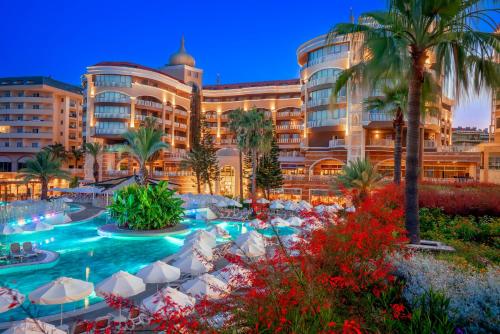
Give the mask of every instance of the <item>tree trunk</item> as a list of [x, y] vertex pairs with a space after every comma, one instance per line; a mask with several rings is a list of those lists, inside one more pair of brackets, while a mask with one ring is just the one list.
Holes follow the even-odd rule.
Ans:
[[251, 184], [252, 200], [253, 204], [256, 200], [256, 179], [257, 159], [257, 154], [256, 150], [252, 150], [251, 155], [252, 153], [252, 171]]
[[99, 182], [99, 163], [97, 161], [97, 157], [94, 158], [93, 170], [93, 174], [95, 182]]
[[41, 179], [41, 200], [47, 200], [48, 196], [48, 181], [44, 179]]
[[211, 195], [213, 195], [213, 191], [211, 181], [209, 177], [208, 181], [209, 191]]
[[403, 114], [400, 106], [397, 110], [394, 122], [393, 123], [395, 133], [394, 152], [394, 183], [399, 185], [401, 180], [401, 176], [402, 146], [402, 126], [404, 122], [403, 118]]
[[197, 191], [199, 195], [201, 192], [200, 176], [199, 173], [195, 173], [196, 180], [197, 186]]
[[408, 120], [406, 159], [405, 194], [405, 224], [411, 244], [420, 244], [419, 214], [418, 216], [418, 185], [419, 163], [419, 142], [420, 132], [419, 127], [420, 121], [421, 99], [424, 67], [425, 53], [420, 51], [412, 50], [412, 71], [409, 83]]
[[146, 163], [142, 164], [140, 164], [139, 171], [139, 181], [141, 185], [146, 185], [147, 183], [148, 175], [148, 171], [146, 165]]
[[240, 200], [243, 200], [243, 163], [242, 152], [243, 151], [239, 150], [239, 175], [240, 187], [239, 191], [240, 195]]

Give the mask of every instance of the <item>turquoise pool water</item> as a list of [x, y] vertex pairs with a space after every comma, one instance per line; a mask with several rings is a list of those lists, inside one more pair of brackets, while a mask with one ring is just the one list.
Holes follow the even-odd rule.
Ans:
[[[108, 223], [108, 218], [106, 213], [87, 221], [65, 225], [57, 226], [50, 231], [9, 236], [3, 239], [3, 243], [30, 241], [36, 243], [39, 248], [60, 252], [60, 260], [53, 268], [15, 274], [0, 275], [0, 286], [5, 286], [19, 290], [26, 295], [36, 288], [57, 278], [63, 276], [86, 280], [97, 283], [121, 269], [135, 274], [139, 269], [154, 261], [159, 260], [174, 253], [182, 246], [184, 237], [189, 233], [182, 233], [167, 237], [146, 239], [121, 239], [107, 238], [98, 236], [96, 230], [98, 226]], [[252, 229], [245, 224], [237, 222], [219, 221], [213, 221], [208, 224], [216, 224], [225, 228], [233, 238]], [[60, 305], [47, 306], [43, 305], [31, 305], [25, 302], [34, 316], [42, 316], [60, 313]], [[0, 314], [0, 322], [16, 320], [26, 318], [27, 314], [20, 307]], [[73, 310], [102, 300], [94, 295], [83, 301], [63, 305], [65, 311]], [[189, 226], [191, 231], [209, 227], [205, 222], [188, 219], [183, 223]], [[280, 228], [279, 233], [284, 235], [294, 233], [292, 228]], [[269, 236], [273, 234], [271, 230], [263, 230], [263, 234]]]
[[83, 209], [83, 207], [81, 205], [73, 203], [68, 203], [69, 210], [67, 210], [71, 213], [79, 211]]

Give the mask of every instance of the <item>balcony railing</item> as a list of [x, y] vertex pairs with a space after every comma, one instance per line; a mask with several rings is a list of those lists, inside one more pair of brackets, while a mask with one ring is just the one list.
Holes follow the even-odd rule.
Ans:
[[185, 110], [176, 109], [175, 112], [176, 115], [178, 115], [186, 117], [188, 116], [188, 112], [184, 111]]
[[124, 103], [130, 103], [130, 98], [128, 97], [107, 97], [99, 95], [95, 98], [95, 102], [105, 102]]
[[53, 121], [49, 120], [21, 120], [3, 119], [5, 120], [0, 120], [0, 125], [19, 126], [33, 126], [42, 127], [46, 126], [49, 127], [53, 126]]
[[234, 145], [236, 144], [236, 140], [234, 139], [221, 139], [221, 144], [228, 145]]
[[277, 142], [281, 144], [292, 144], [299, 143], [301, 142], [301, 138], [278, 138]]
[[386, 147], [394, 147], [394, 140], [392, 139], [371, 139], [369, 142], [369, 146]]
[[335, 77], [325, 77], [318, 79], [309, 81], [307, 84], [307, 88], [309, 88], [324, 84], [328, 84], [333, 83], [338, 79]]
[[281, 130], [301, 130], [303, 129], [303, 125], [301, 124], [287, 124], [285, 125], [278, 125], [277, 124], [276, 129]]
[[437, 145], [435, 141], [433, 140], [424, 140], [424, 148], [428, 148], [430, 149], [437, 148]]
[[374, 112], [370, 112], [369, 115], [369, 121], [393, 121], [394, 117], [394, 115], [390, 113], [384, 113]]
[[335, 53], [329, 54], [325, 56], [318, 58], [308, 62], [306, 66], [309, 67], [326, 62], [332, 60], [344, 58], [348, 56], [348, 52], [347, 51], [345, 52]]
[[187, 127], [187, 125], [182, 123], [175, 122], [174, 126], [175, 124], [175, 128], [176, 127], [183, 129], [186, 129]]
[[149, 107], [150, 107], [158, 109], [162, 109], [163, 108], [163, 104], [161, 103], [139, 99], [136, 100], [136, 105], [144, 106]]
[[289, 181], [307, 181], [307, 176], [303, 174], [284, 174], [283, 177], [284, 180]]
[[174, 136], [174, 139], [177, 141], [186, 141], [187, 139], [187, 137], [181, 136]]
[[125, 128], [108, 128], [94, 127], [94, 133], [97, 135], [120, 135], [124, 133], [129, 129]]
[[296, 111], [292, 112], [278, 112], [276, 115], [277, 118], [286, 118], [299, 117], [303, 116], [303, 111]]
[[310, 121], [306, 125], [310, 128], [318, 127], [331, 126], [336, 126], [341, 124], [345, 124], [346, 119], [345, 117], [343, 118], [333, 119], [329, 119]]
[[99, 118], [122, 119], [130, 119], [130, 114], [125, 113], [107, 112], [95, 112], [94, 115], [95, 118]]
[[329, 147], [332, 148], [341, 147], [345, 147], [345, 139], [333, 139], [329, 141]]
[[30, 139], [50, 139], [54, 136], [52, 132], [11, 132], [9, 133], [0, 133], [0, 138], [5, 139], [25, 139], [23, 138]]

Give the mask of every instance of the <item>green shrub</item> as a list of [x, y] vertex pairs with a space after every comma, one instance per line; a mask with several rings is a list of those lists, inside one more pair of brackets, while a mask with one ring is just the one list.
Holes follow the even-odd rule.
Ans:
[[450, 308], [450, 298], [445, 297], [443, 293], [434, 292], [432, 289], [421, 295], [412, 311], [412, 315], [407, 328], [404, 332], [408, 333], [423, 334], [451, 334], [455, 333], [455, 323], [449, 318]]
[[159, 184], [142, 186], [136, 185], [132, 185], [120, 190], [115, 193], [112, 204], [108, 207], [111, 217], [115, 219], [120, 227], [136, 230], [145, 230], [160, 229], [174, 226], [180, 222], [185, 211], [182, 207], [183, 201], [179, 198], [174, 197], [175, 192], [168, 188], [168, 183], [161, 181]]

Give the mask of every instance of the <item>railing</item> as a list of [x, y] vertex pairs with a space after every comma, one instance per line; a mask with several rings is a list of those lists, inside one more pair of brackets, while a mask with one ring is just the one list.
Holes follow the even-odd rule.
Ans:
[[132, 171], [126, 170], [107, 170], [103, 172], [109, 176], [125, 176], [132, 175], [133, 173]]
[[135, 117], [135, 119], [144, 121], [149, 118], [155, 120], [159, 125], [162, 121], [162, 119], [158, 117], [153, 116], [141, 115], [136, 114]]
[[221, 144], [229, 145], [233, 145], [236, 144], [236, 140], [234, 139], [221, 139]]
[[174, 139], [177, 141], [186, 141], [187, 139], [187, 137], [181, 136], [174, 136]]
[[307, 176], [303, 174], [283, 174], [283, 179], [287, 181], [305, 181], [307, 180]]
[[369, 121], [393, 121], [394, 117], [394, 115], [390, 113], [380, 113], [370, 112], [369, 115]]
[[310, 175], [309, 178], [310, 181], [329, 181], [333, 179], [334, 175]]
[[285, 125], [278, 125], [277, 124], [276, 129], [281, 130], [286, 130], [290, 129], [291, 130], [301, 130], [303, 129], [303, 125], [301, 124], [289, 124]]
[[332, 119], [318, 120], [312, 121], [308, 121], [307, 126], [310, 128], [328, 126], [334, 126], [342, 124], [346, 124], [345, 123], [346, 118], [344, 117], [342, 118]]
[[331, 77], [325, 77], [318, 79], [309, 81], [307, 84], [307, 88], [308, 88], [324, 84], [334, 83], [337, 79], [336, 77]]
[[175, 112], [176, 115], [184, 116], [187, 117], [188, 116], [188, 112], [184, 111], [185, 110], [176, 109]]
[[322, 105], [329, 105], [331, 101], [331, 99], [329, 98], [321, 98], [319, 99], [313, 99], [308, 101], [307, 104], [308, 107], [314, 107]]
[[433, 140], [424, 140], [424, 148], [436, 148], [437, 146], [435, 141]]
[[130, 118], [130, 114], [123, 113], [105, 112], [95, 112], [94, 115], [95, 118], [111, 118], [124, 119], [128, 119]]
[[95, 102], [106, 102], [125, 103], [130, 103], [130, 98], [128, 97], [113, 98], [101, 96], [102, 95], [98, 95], [95, 99]]
[[96, 135], [107, 135], [105, 134], [112, 135], [120, 135], [126, 132], [127, 130], [127, 128], [103, 128], [95, 127], [93, 128], [94, 130]]
[[288, 144], [299, 143], [301, 142], [301, 138], [278, 138], [277, 142], [281, 144]]
[[477, 145], [453, 145], [451, 146], [443, 146], [440, 148], [440, 152], [480, 152], [479, 146]]
[[181, 123], [176, 122], [174, 123], [175, 127], [180, 127], [178, 128], [186, 129], [187, 127], [187, 125], [182, 123]]
[[144, 106], [148, 107], [152, 107], [157, 109], [161, 109], [163, 108], [163, 104], [161, 103], [139, 99], [136, 100], [136, 105]]
[[311, 67], [315, 65], [323, 63], [328, 61], [337, 59], [344, 58], [348, 56], [348, 52], [346, 51], [344, 52], [329, 54], [327, 55], [308, 62], [305, 67]]
[[41, 126], [39, 127], [48, 126], [52, 126], [54, 121], [50, 120], [22, 120], [4, 119], [0, 119], [0, 124], [14, 126]]
[[392, 139], [371, 139], [369, 142], [369, 146], [390, 147], [394, 147], [394, 140]]
[[293, 112], [278, 112], [276, 115], [277, 118], [282, 118], [295, 117], [299, 117], [303, 116], [303, 111], [295, 111]]
[[341, 147], [345, 147], [345, 139], [333, 139], [329, 141], [329, 146], [330, 148]]

